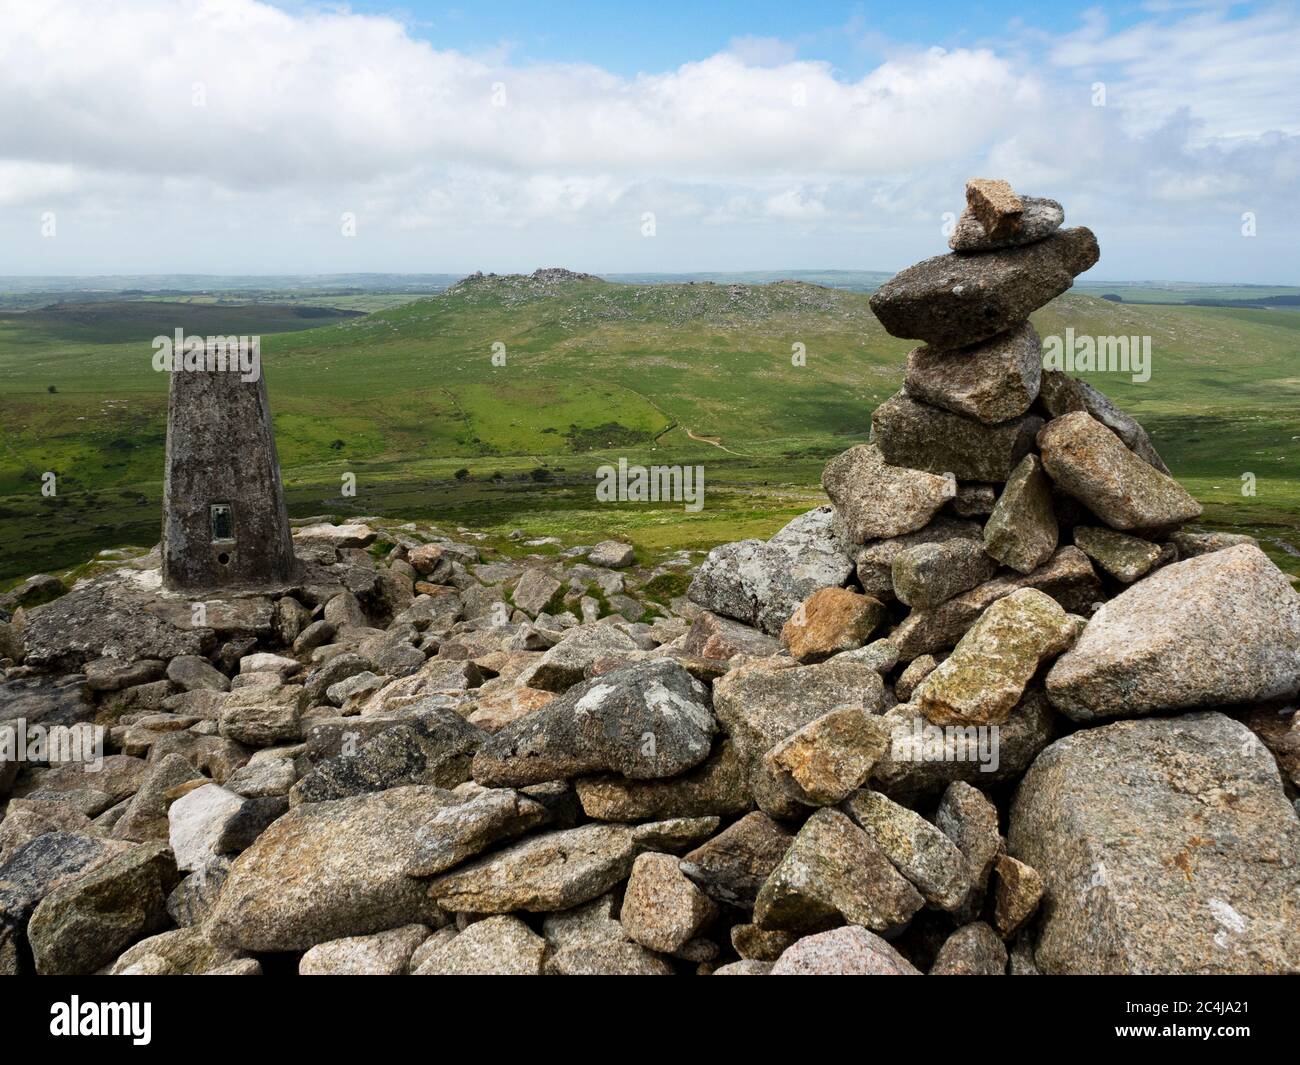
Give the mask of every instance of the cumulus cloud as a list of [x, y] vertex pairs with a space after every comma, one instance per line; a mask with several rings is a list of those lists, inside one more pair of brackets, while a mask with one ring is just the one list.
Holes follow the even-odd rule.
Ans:
[[[512, 64], [508, 54], [468, 55], [416, 37], [397, 19], [311, 8], [288, 12], [254, 0], [55, 0], [41, 5], [0, 0], [7, 30], [0, 40], [0, 234], [10, 239], [0, 270], [26, 274], [91, 254], [104, 269], [114, 232], [131, 227], [126, 256], [146, 256], [168, 231], [236, 234], [246, 247], [244, 269], [287, 268], [283, 243], [310, 229], [313, 260], [295, 268], [449, 269], [496, 264], [486, 252], [551, 247], [578, 266], [685, 269], [717, 267], [718, 227], [769, 233], [759, 267], [783, 266], [781, 233], [825, 236], [826, 264], [887, 268], [934, 247], [942, 212], [959, 206], [962, 180], [975, 173], [1007, 177], [1027, 190], [1059, 197], [1076, 218], [1175, 222], [1207, 212], [1282, 207], [1283, 181], [1296, 177], [1300, 125], [1293, 93], [1276, 91], [1300, 54], [1300, 14], [1280, 7], [1237, 20], [1217, 10], [1162, 11], [1118, 32], [1093, 14], [1075, 32], [1053, 40], [1026, 35], [1017, 52], [992, 47], [895, 51], [859, 78], [846, 78], [826, 62], [797, 58], [788, 43], [765, 38], [737, 37], [726, 51], [661, 72], [625, 78], [585, 64]], [[34, 245], [29, 223], [35, 212], [56, 208], [73, 216], [87, 244]], [[387, 236], [364, 252], [327, 239], [343, 210], [357, 213], [366, 237]], [[655, 251], [635, 242], [645, 210], [670, 223]], [[844, 238], [853, 233], [874, 235], [852, 263]], [[1107, 82], [1107, 107], [1094, 107], [1087, 90], [1093, 79]]]

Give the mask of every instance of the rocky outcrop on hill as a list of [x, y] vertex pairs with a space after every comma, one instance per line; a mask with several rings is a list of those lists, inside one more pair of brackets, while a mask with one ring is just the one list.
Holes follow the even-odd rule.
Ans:
[[[580, 548], [372, 518], [301, 523], [293, 539], [300, 566], [291, 584], [199, 597], [165, 591], [156, 550], [73, 586], [29, 581], [0, 619], [0, 972], [252, 975], [292, 959], [302, 974], [884, 974], [1300, 972], [1300, 819], [1293, 804], [1300, 784], [1300, 595], [1253, 541], [1183, 528], [1200, 510], [1168, 472], [1141, 427], [1089, 386], [1042, 370], [1028, 316], [1097, 259], [1089, 231], [1064, 228], [1061, 205], [979, 181], [946, 254], [897, 275], [871, 301], [889, 331], [917, 339], [903, 391], [877, 411], [873, 434], [827, 464], [828, 499], [775, 534], [648, 566], [621, 542]], [[79, 751], [42, 740], [54, 726], [80, 726], [103, 745]], [[531, 289], [573, 280], [551, 273], [517, 282]]]

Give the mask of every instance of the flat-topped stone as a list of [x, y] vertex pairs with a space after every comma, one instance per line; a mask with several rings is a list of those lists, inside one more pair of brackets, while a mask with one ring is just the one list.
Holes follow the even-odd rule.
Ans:
[[921, 340], [940, 348], [953, 348], [976, 343], [1008, 329], [1071, 287], [1073, 278], [1095, 264], [1100, 254], [1095, 237], [1087, 228], [1062, 229], [1043, 240], [1025, 246], [972, 255], [949, 254], [930, 258], [900, 272], [872, 295], [870, 303], [873, 312], [890, 335]]

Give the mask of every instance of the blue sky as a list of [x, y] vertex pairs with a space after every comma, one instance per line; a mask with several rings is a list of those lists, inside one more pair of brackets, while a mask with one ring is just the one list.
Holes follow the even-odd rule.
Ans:
[[1006, 177], [1022, 192], [1061, 200], [1069, 223], [1093, 227], [1103, 248], [1095, 278], [1299, 283], [1300, 4], [1172, 0], [1120, 4], [680, 2], [453, 5], [365, 0], [345, 6], [286, 0], [49, 0], [11, 6], [0, 42], [0, 274], [524, 271], [551, 264], [596, 272], [896, 268], [945, 249], [942, 228], [970, 176]]
[[[487, 4], [463, 5], [412, 2], [398, 5], [369, 1], [349, 4], [352, 11], [400, 16], [416, 35], [439, 47], [478, 53], [504, 47], [520, 62], [587, 62], [626, 76], [663, 71], [725, 49], [737, 39], [752, 37], [776, 41], [794, 57], [826, 59], [848, 75], [861, 74], [896, 46], [973, 46], [996, 40], [1005, 28], [1026, 20], [1045, 32], [1064, 32], [1077, 28], [1085, 10], [1105, 10], [1115, 28], [1132, 24], [1145, 14], [1139, 4], [1084, 4], [964, 3], [948, 0], [932, 3], [842, 3], [761, 0], [745, 3], [714, 3], [667, 0], [651, 4], [619, 4], [589, 0], [551, 4], [494, 0]], [[281, 4], [290, 11], [303, 5]]]

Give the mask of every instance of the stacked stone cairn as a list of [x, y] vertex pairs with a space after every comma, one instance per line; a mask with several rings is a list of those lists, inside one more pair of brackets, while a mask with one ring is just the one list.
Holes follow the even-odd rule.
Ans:
[[[822, 480], [833, 505], [797, 519], [769, 542], [745, 541], [712, 551], [695, 580], [691, 596], [715, 610], [779, 636], [793, 662], [749, 662], [714, 683], [714, 704], [745, 764], [759, 808], [785, 825], [815, 805], [790, 854], [809, 847], [794, 893], [804, 906], [831, 869], [879, 850], [921, 897], [900, 942], [932, 937], [942, 944], [929, 972], [1003, 972], [1002, 940], [1012, 939], [1010, 970], [1062, 973], [1294, 972], [1300, 969], [1300, 826], [1293, 803], [1300, 780], [1300, 595], [1250, 537], [1185, 530], [1202, 508], [1173, 478], [1142, 427], [1089, 384], [1042, 368], [1040, 341], [1028, 318], [1099, 260], [1097, 240], [1087, 228], [1067, 228], [1056, 200], [1017, 195], [1005, 181], [976, 179], [949, 243], [953, 253], [922, 261], [891, 278], [870, 300], [874, 314], [891, 335], [924, 342], [908, 354], [904, 387], [873, 413], [871, 438], [830, 461]], [[898, 930], [832, 904], [840, 918], [892, 938]], [[860, 685], [848, 670], [861, 661], [880, 669], [884, 688]], [[998, 765], [978, 767], [971, 747], [987, 739], [998, 748]], [[838, 845], [827, 841], [832, 820], [843, 833]], [[759, 927], [773, 925], [770, 912], [755, 910]], [[914, 898], [890, 913], [901, 923]]]
[[0, 972], [148, 974], [834, 974], [1279, 973], [1300, 971], [1300, 734], [1292, 701], [1300, 687], [1300, 594], [1251, 539], [1186, 529], [1201, 509], [1172, 478], [1139, 425], [1085, 383], [1043, 371], [1030, 315], [1098, 259], [1097, 242], [1049, 200], [1018, 196], [1002, 182], [973, 181], [949, 253], [902, 271], [870, 301], [888, 332], [924, 342], [909, 356], [904, 389], [874, 412], [872, 438], [829, 462], [823, 481], [829, 499], [770, 538], [720, 545], [695, 570], [687, 557], [643, 567], [625, 543], [565, 547], [552, 538], [492, 547], [481, 533], [373, 518], [297, 523], [291, 584], [204, 596], [205, 611], [162, 586], [159, 552], [99, 560], [71, 587], [37, 576], [0, 601], [0, 729], [88, 723], [105, 729], [104, 760], [95, 773], [61, 755], [0, 759]]

